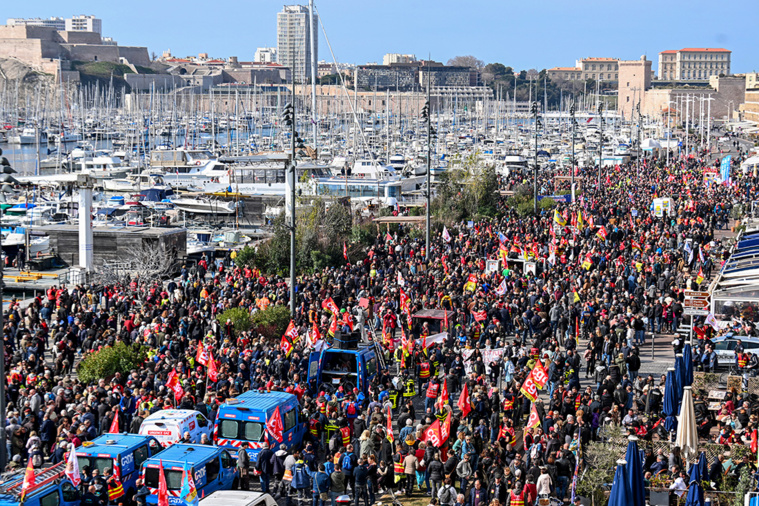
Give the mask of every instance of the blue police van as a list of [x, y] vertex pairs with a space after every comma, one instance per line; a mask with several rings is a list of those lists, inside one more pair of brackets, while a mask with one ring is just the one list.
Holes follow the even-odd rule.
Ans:
[[163, 450], [163, 448], [156, 438], [151, 436], [128, 434], [104, 434], [91, 441], [85, 442], [75, 450], [80, 472], [86, 467], [92, 470], [97, 469], [101, 477], [105, 469], [110, 469], [119, 477], [127, 497], [131, 497], [136, 490], [135, 483], [140, 474], [140, 467], [143, 462]]
[[309, 357], [308, 374], [309, 387], [312, 393], [324, 390], [334, 390], [343, 385], [343, 391], [356, 389], [366, 395], [373, 378], [386, 368], [382, 353], [378, 351], [376, 343], [359, 344], [359, 333], [341, 336], [339, 330], [335, 336], [333, 347], [324, 349], [319, 352], [312, 352]]
[[236, 484], [237, 476], [236, 463], [227, 450], [213, 446], [205, 445], [174, 444], [143, 463], [142, 468], [143, 477], [150, 493], [147, 498], [147, 504], [158, 504], [159, 469], [162, 465], [169, 496], [169, 504], [183, 505], [187, 502], [180, 496], [185, 472], [189, 471], [193, 478], [198, 498], [202, 498], [216, 491], [232, 489]]
[[[274, 445], [284, 444], [289, 449], [300, 445], [305, 434], [305, 420], [301, 419], [300, 406], [297, 396], [289, 393], [272, 391], [268, 392], [249, 391], [233, 399], [229, 399], [219, 407], [213, 433], [214, 443], [219, 447], [228, 449], [236, 454], [246, 441], [250, 446], [247, 451], [253, 463], [257, 462], [258, 454], [267, 440]], [[283, 428], [283, 441], [275, 442], [271, 436], [266, 434], [266, 423], [274, 413], [278, 406]]]
[[[24, 506], [79, 506], [81, 498], [79, 491], [65, 476], [65, 461], [46, 469], [35, 470], [35, 484], [27, 490], [23, 502]], [[21, 500], [21, 491], [25, 474], [25, 468], [11, 473], [4, 473], [0, 478], [0, 506], [18, 506]]]

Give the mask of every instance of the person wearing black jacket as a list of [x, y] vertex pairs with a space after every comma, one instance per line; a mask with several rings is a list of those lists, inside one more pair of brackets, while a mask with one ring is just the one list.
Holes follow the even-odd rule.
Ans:
[[709, 470], [709, 479], [712, 483], [715, 490], [719, 490], [721, 488], [721, 484], [723, 473], [723, 467], [724, 455], [720, 454], [715, 459]]
[[258, 456], [258, 459], [256, 465], [256, 469], [260, 474], [260, 481], [262, 493], [269, 493], [270, 478], [274, 470], [271, 460], [274, 455], [268, 444], [264, 442]]

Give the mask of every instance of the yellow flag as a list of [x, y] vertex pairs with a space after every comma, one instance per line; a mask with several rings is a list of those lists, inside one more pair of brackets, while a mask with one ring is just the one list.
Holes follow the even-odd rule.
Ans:
[[581, 300], [577, 291], [574, 291], [574, 295], [573, 302], [574, 303], [580, 302]]
[[578, 230], [582, 230], [584, 228], [584, 224], [582, 216], [581, 210], [578, 210], [577, 219], [577, 226]]
[[555, 209], [554, 214], [554, 221], [560, 225], [563, 226], [567, 225], [566, 224], [566, 219], [559, 213], [557, 209]]

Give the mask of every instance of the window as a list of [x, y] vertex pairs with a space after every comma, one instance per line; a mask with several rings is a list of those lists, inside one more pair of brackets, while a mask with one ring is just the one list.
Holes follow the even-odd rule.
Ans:
[[258, 442], [262, 441], [264, 435], [263, 424], [254, 422], [244, 422], [244, 431], [242, 435], [239, 439], [244, 439], [249, 441]]
[[[164, 474], [166, 481], [168, 490], [180, 490], [183, 478], [183, 471], [179, 470], [166, 470], [164, 467]], [[145, 485], [150, 488], [158, 488], [159, 476], [159, 469], [150, 467], [145, 469]]]
[[208, 462], [205, 467], [206, 471], [206, 483], [210, 483], [216, 480], [218, 477], [220, 469], [220, 462], [218, 458], [214, 458]]
[[141, 464], [148, 458], [148, 446], [141, 446], [134, 451], [134, 468], [139, 469]]
[[86, 466], [88, 466], [90, 470], [94, 469], [98, 469], [100, 475], [102, 475], [105, 469], [113, 469], [113, 459], [109, 457], [110, 458], [99, 458], [83, 456], [78, 456], [77, 459], [80, 470], [81, 470]]
[[223, 420], [220, 425], [220, 432], [219, 437], [225, 439], [229, 438], [236, 439], [238, 438], [239, 425], [237, 421], [229, 420]]
[[295, 408], [291, 408], [290, 410], [284, 413], [284, 431], [287, 431], [291, 429], [296, 425], [297, 421], [297, 411]]
[[45, 495], [40, 498], [39, 502], [40, 506], [58, 506], [60, 503], [60, 499], [57, 488], [52, 490], [52, 491]]
[[228, 469], [234, 467], [235, 463], [234, 459], [231, 457], [227, 451], [223, 451], [221, 455], [221, 463], [223, 468]]
[[371, 357], [367, 362], [367, 376], [371, 376], [375, 374], [377, 369], [377, 361], [375, 357]]
[[202, 428], [208, 426], [208, 421], [202, 414], [198, 413], [197, 418], [197, 423], [198, 427]]
[[61, 487], [62, 491], [63, 499], [66, 502], [76, 502], [80, 500], [80, 495], [77, 489], [69, 482], [64, 482]]

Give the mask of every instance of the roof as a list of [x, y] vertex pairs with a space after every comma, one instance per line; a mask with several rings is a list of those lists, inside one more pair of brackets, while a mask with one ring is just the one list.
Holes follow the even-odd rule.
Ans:
[[547, 70], [550, 72], [551, 71], [574, 71], [581, 72], [581, 69], [576, 67], [555, 67]]
[[161, 410], [154, 413], [148, 416], [144, 421], [171, 420], [181, 420], [199, 412], [194, 410], [180, 409], [169, 409], [167, 410]]
[[[76, 448], [77, 453], [85, 453], [94, 454], [98, 453], [105, 454], [117, 454], [124, 450], [143, 444], [152, 438], [151, 436], [131, 434], [103, 434], [85, 445], [80, 446]], [[114, 441], [110, 445], [108, 441]]]
[[289, 393], [276, 391], [262, 392], [252, 390], [242, 394], [235, 399], [240, 403], [231, 404], [227, 403], [226, 405], [238, 407], [256, 408], [262, 410], [267, 410], [292, 400], [297, 399], [295, 395]]
[[265, 494], [261, 492], [242, 491], [232, 490], [220, 490], [211, 494], [200, 501], [205, 506], [228, 506], [232, 504], [240, 505], [245, 504], [251, 504], [260, 500], [259, 504], [263, 505], [276, 504], [276, 502], [269, 494]]
[[590, 57], [588, 58], [584, 58], [583, 61], [619, 61], [619, 59], [617, 58], [596, 57]]
[[215, 446], [182, 444], [174, 444], [161, 452], [146, 460], [143, 465], [152, 464], [156, 465], [162, 462], [165, 467], [170, 467], [175, 464], [192, 464], [209, 459], [217, 455], [223, 449]]
[[723, 48], [685, 48], [678, 50], [666, 50], [659, 53], [660, 54], [674, 54], [680, 52], [722, 52], [731, 53], [731, 51]]

